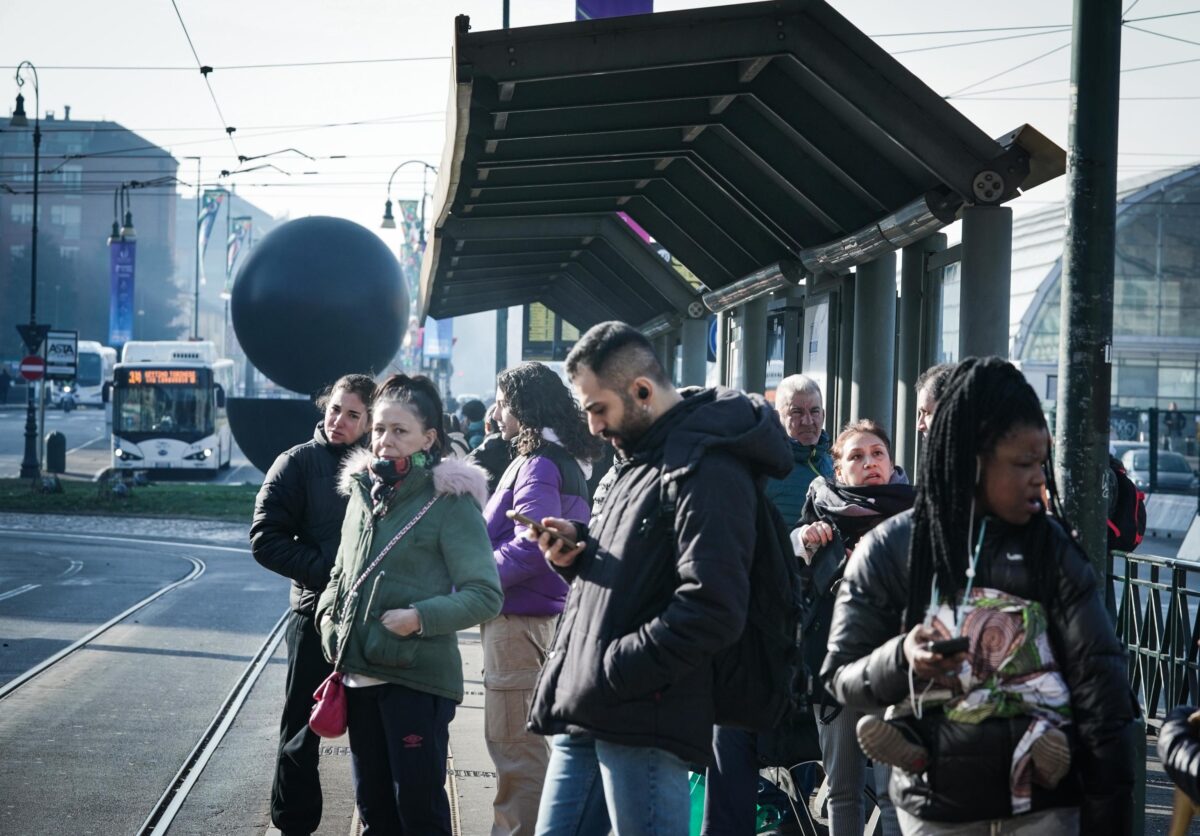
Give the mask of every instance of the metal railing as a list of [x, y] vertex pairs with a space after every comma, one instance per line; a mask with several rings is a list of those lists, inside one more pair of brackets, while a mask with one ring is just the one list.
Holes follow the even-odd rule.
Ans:
[[1196, 617], [1200, 604], [1200, 562], [1117, 552], [1111, 556], [1108, 593], [1117, 613], [1117, 632], [1129, 652], [1129, 682], [1143, 709], [1148, 727], [1161, 724], [1163, 717], [1176, 705], [1200, 705], [1200, 661], [1197, 644], [1200, 639], [1200, 620]]

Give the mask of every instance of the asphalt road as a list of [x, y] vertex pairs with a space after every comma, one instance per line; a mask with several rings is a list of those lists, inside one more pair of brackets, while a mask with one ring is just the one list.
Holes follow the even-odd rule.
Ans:
[[[287, 582], [262, 570], [243, 548], [158, 543], [113, 537], [0, 532], [0, 637], [0, 683], [5, 683], [156, 591], [194, 573], [198, 564], [204, 571], [140, 609], [0, 699], [0, 731], [6, 767], [0, 771], [0, 832], [18, 834], [135, 833], [160, 798], [287, 607]], [[264, 793], [252, 800], [264, 809]], [[269, 784], [269, 769], [259, 766]]]
[[[101, 470], [111, 465], [111, 438], [103, 409], [80, 407], [69, 413], [50, 408], [46, 409], [44, 434], [56, 431], [62, 432], [66, 440], [66, 475], [75, 478], [92, 479]], [[0, 409], [0, 478], [18, 476], [24, 452], [25, 409], [10, 407]], [[264, 474], [248, 462], [235, 443], [230, 467], [207, 480], [211, 483], [237, 484], [242, 483], [261, 484]]]
[[[5, 767], [0, 770], [0, 834], [131, 834], [141, 826], [249, 669], [287, 605], [287, 582], [259, 567], [241, 546], [160, 541], [129, 536], [0, 528], [0, 739]], [[285, 646], [277, 644], [229, 718], [227, 733], [216, 735], [209, 758], [180, 795], [180, 804], [167, 833], [191, 836], [270, 836], [268, 804], [286, 669]], [[481, 650], [477, 630], [461, 633], [467, 696], [451, 728], [450, 789], [455, 800], [459, 834], [481, 834], [490, 831], [494, 772], [482, 738]], [[348, 740], [344, 737], [322, 742], [321, 774], [325, 810], [317, 836], [346, 836], [356, 833]], [[49, 659], [157, 591], [172, 588], [6, 695], [25, 670]], [[12, 525], [22, 518], [8, 515], [0, 525]]]

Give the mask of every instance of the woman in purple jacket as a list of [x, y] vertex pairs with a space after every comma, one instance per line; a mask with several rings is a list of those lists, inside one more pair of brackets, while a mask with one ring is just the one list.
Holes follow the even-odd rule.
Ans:
[[525, 726], [538, 674], [552, 644], [555, 622], [564, 608], [569, 586], [547, 565], [535, 541], [526, 538], [527, 527], [510, 520], [505, 513], [512, 509], [536, 521], [547, 517], [589, 519], [587, 475], [602, 443], [588, 432], [586, 420], [578, 404], [556, 373], [541, 363], [529, 362], [502, 372], [497, 379], [497, 415], [503, 438], [513, 446], [516, 456], [502, 476], [484, 512], [505, 598], [500, 616], [481, 626], [485, 674], [485, 738], [498, 775], [492, 834], [533, 834], [549, 752], [549, 738], [528, 732]]

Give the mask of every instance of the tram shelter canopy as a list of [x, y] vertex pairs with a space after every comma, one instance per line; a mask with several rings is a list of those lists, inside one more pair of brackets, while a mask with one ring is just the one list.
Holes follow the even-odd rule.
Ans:
[[[733, 289], [767, 276], [794, 285], [806, 274], [837, 273], [924, 237], [953, 220], [964, 205], [996, 205], [1064, 172], [1065, 153], [1027, 124], [993, 140], [823, 1], [783, 0], [769, 2], [473, 33], [466, 15], [457, 18], [445, 149], [434, 196], [433, 231], [422, 266], [420, 313], [441, 318], [539, 301], [581, 329], [609, 318], [640, 324], [658, 317], [702, 317], [701, 294]], [[685, 281], [618, 213], [624, 213], [691, 271], [702, 286]]]

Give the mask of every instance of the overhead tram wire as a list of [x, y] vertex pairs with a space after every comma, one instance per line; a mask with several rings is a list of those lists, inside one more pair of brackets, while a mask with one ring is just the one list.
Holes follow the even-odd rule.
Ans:
[[[323, 128], [404, 124], [422, 121], [444, 121], [444, 111], [424, 111], [390, 116], [331, 123], [304, 123], [246, 126], [240, 130], [246, 131], [323, 129]], [[110, 133], [128, 132], [137, 133], [152, 132], [201, 132], [211, 130], [211, 127], [103, 127], [94, 127], [95, 122], [112, 122], [112, 120], [72, 120], [90, 123], [93, 127], [57, 127], [43, 130], [43, 134], [52, 133]], [[441, 119], [427, 119], [421, 118], [441, 115]]]
[[224, 116], [208, 76], [212, 73], [212, 67], [206, 67], [200, 59], [181, 13], [178, 7], [177, 0], [171, 0], [172, 4], [185, 36], [207, 88], [222, 125], [234, 151], [234, 155], [240, 155], [240, 151], [234, 138], [233, 134], [236, 128], [230, 126]]
[[[241, 64], [213, 66], [211, 70], [223, 72], [245, 70], [300, 68], [347, 65], [361, 65], [436, 61], [449, 60], [450, 55], [436, 56], [403, 56], [384, 58], [356, 59], [340, 59], [320, 61], [267, 63], [261, 64]], [[196, 68], [191, 66], [113, 65], [47, 65], [46, 70], [75, 71], [184, 71], [191, 72]]]
[[1050, 56], [1070, 46], [1072, 41], [1068, 41], [1034, 57], [1023, 61], [1006, 69], [945, 95], [945, 99], [951, 99], [960, 94], [1007, 74], [1027, 66]]
[[1067, 26], [1061, 28], [1027, 33], [968, 41], [962, 41], [953, 43], [891, 51], [890, 54], [894, 56], [921, 53], [953, 48], [1021, 39], [1042, 35], [1069, 32], [1071, 27]]
[[1200, 42], [1146, 29], [1139, 27], [1126, 24], [1126, 28], [1143, 33], [1182, 43], [1195, 46], [1200, 46]]
[[[1069, 78], [1062, 78], [1012, 85], [975, 92], [977, 96], [994, 93], [1069, 82]], [[1200, 62], [1200, 58], [1194, 58], [1121, 69], [1121, 74], [1147, 70], [1164, 68]], [[948, 95], [944, 98], [950, 99], [952, 97]]]

